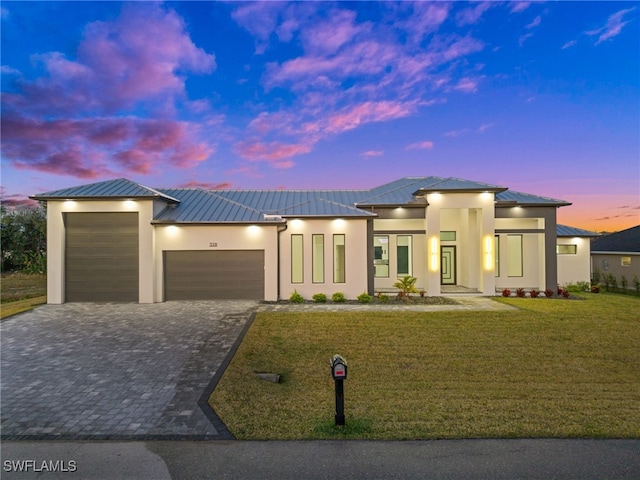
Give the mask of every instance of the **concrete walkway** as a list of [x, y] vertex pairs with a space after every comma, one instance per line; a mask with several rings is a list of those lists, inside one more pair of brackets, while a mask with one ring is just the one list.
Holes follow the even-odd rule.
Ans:
[[[26, 480], [37, 478], [57, 479], [80, 478], [85, 480], [110, 479], [160, 480], [175, 479], [260, 479], [265, 480], [310, 479], [421, 479], [573, 479], [577, 480], [606, 479], [640, 479], [640, 440], [594, 440], [525, 439], [521, 440], [408, 441], [404, 442], [369, 441], [219, 442], [37, 442], [2, 442], [2, 478]], [[59, 468], [75, 468], [73, 472], [36, 472], [35, 466], [42, 470], [42, 461], [58, 463]], [[17, 467], [25, 468], [24, 460], [30, 460], [29, 471], [15, 472]]]

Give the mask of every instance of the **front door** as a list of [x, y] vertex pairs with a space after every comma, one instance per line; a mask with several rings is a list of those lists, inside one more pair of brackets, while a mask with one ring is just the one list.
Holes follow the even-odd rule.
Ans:
[[456, 285], [456, 246], [441, 246], [441, 285]]

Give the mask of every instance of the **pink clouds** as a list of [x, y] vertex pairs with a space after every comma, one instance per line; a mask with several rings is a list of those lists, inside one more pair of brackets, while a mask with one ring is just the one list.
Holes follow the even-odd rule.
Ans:
[[369, 150], [360, 153], [360, 156], [370, 158], [384, 155], [384, 151], [378, 150]]
[[[207, 159], [215, 150], [215, 146], [201, 140], [201, 129], [197, 124], [172, 119], [177, 101], [202, 111], [207, 105], [203, 103], [189, 103], [185, 91], [185, 79], [179, 72], [209, 73], [215, 69], [215, 58], [194, 45], [185, 29], [184, 21], [172, 10], [166, 10], [157, 4], [138, 3], [124, 6], [120, 16], [113, 21], [94, 22], [86, 26], [75, 61], [56, 51], [34, 55], [33, 59], [44, 66], [46, 75], [31, 81], [21, 80], [19, 93], [4, 93], [2, 99], [2, 155], [17, 168], [85, 178], [95, 178], [124, 171], [145, 174], [158, 167], [184, 167], [193, 166]], [[164, 112], [161, 119], [146, 118], [151, 104], [157, 116], [159, 104]]]
[[411, 144], [406, 147], [406, 150], [423, 149], [431, 149], [434, 147], [434, 143], [431, 141], [421, 141], [423, 142], [419, 142]]
[[264, 143], [259, 141], [243, 141], [235, 144], [236, 151], [244, 158], [251, 161], [267, 161], [272, 167], [285, 169], [293, 167], [295, 163], [286, 159], [298, 155], [307, 153], [311, 151], [311, 146], [303, 144], [288, 144], [277, 142]]
[[630, 21], [623, 21], [623, 17], [627, 14], [637, 9], [634, 7], [621, 10], [609, 16], [605, 25], [601, 28], [584, 32], [590, 36], [598, 35], [598, 39], [596, 45], [613, 38], [621, 33], [622, 29]]
[[326, 131], [330, 133], [339, 133], [353, 129], [362, 124], [384, 121], [405, 117], [411, 114], [415, 109], [415, 103], [382, 101], [384, 102], [365, 102], [343, 110], [328, 117]]
[[182, 188], [197, 188], [207, 190], [219, 190], [228, 189], [232, 187], [232, 183], [228, 182], [214, 183], [204, 182], [193, 180], [188, 182], [181, 184], [177, 187]]

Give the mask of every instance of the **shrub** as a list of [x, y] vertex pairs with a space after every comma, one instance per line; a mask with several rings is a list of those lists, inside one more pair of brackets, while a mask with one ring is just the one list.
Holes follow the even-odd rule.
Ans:
[[568, 289], [563, 289], [561, 295], [565, 298], [569, 298], [571, 294]]
[[524, 289], [522, 288], [518, 288], [516, 291], [516, 293], [517, 297], [522, 298], [524, 298], [526, 294]]
[[409, 293], [416, 293], [417, 291], [415, 285], [417, 278], [409, 275], [406, 275], [394, 283], [394, 287], [400, 289], [399, 298], [405, 297], [409, 295]]
[[358, 303], [366, 304], [371, 303], [372, 299], [372, 296], [365, 292], [364, 292], [358, 296], [357, 299], [360, 302]]
[[639, 280], [637, 275], [634, 275], [633, 282], [635, 289], [636, 295], [640, 295], [640, 280]]
[[553, 297], [554, 293], [553, 290], [549, 289], [546, 289], [544, 292], [545, 296], [548, 298], [549, 298]]
[[378, 300], [381, 301], [379, 302], [384, 304], [388, 303], [389, 299], [389, 296], [383, 293], [379, 293], [378, 296]]
[[317, 293], [312, 296], [313, 301], [316, 303], [324, 303], [327, 301], [327, 297], [325, 294], [321, 293]]
[[613, 292], [617, 292], [618, 290], [618, 286], [617, 279], [613, 274], [609, 274], [609, 281]]
[[511, 295], [511, 291], [507, 288], [506, 288], [502, 290], [502, 296], [505, 297], [509, 297]]
[[600, 286], [599, 284], [595, 284], [591, 286], [591, 293], [600, 293]]
[[423, 297], [421, 298], [425, 297], [426, 293], [424, 290], [420, 290], [419, 295], [420, 293], [420, 297]]
[[605, 274], [602, 279], [603, 281], [604, 287], [606, 292], [609, 292], [611, 287], [611, 277], [613, 277], [609, 274]]
[[628, 281], [624, 275], [622, 275], [621, 278], [621, 284], [622, 292], [625, 293], [626, 293], [627, 288], [628, 284]]
[[293, 290], [295, 291], [291, 294], [289, 301], [293, 303], [302, 303], [305, 301], [304, 300], [303, 296], [298, 293], [297, 290]]
[[592, 283], [595, 284], [600, 284], [601, 280], [602, 280], [600, 271], [598, 268], [594, 268], [592, 278]]
[[568, 284], [565, 289], [569, 291], [574, 293], [587, 292], [591, 289], [590, 288], [589, 282], [581, 281], [580, 281], [575, 284]]
[[530, 291], [530, 297], [533, 298], [537, 298], [539, 296], [540, 292], [538, 290], [534, 289]]
[[340, 292], [337, 292], [332, 295], [332, 301], [338, 303], [345, 302], [346, 300], [344, 294]]

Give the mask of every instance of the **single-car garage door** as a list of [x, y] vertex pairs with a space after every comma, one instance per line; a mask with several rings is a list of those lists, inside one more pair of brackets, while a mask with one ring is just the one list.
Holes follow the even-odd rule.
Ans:
[[65, 292], [66, 302], [139, 301], [139, 267], [138, 212], [107, 212], [105, 213], [65, 213]]
[[213, 251], [164, 251], [164, 272], [165, 300], [202, 300], [225, 299], [251, 299], [260, 300], [264, 299], [264, 250], [245, 250], [231, 251], [217, 250]]

